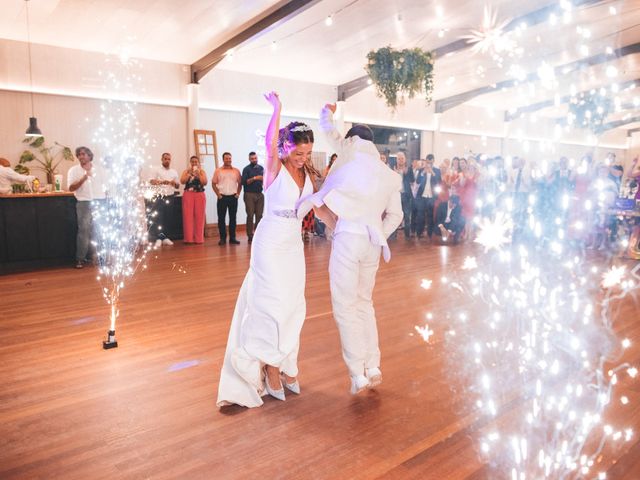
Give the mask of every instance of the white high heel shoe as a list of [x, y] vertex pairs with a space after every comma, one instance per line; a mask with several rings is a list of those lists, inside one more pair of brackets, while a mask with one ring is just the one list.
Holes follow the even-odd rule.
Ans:
[[285, 395], [284, 389], [282, 386], [280, 389], [276, 390], [272, 389], [269, 384], [268, 377], [266, 373], [266, 367], [265, 370], [265, 385], [267, 393], [273, 397], [279, 400], [284, 401], [286, 400]]
[[281, 381], [284, 387], [285, 387], [289, 390], [295, 394], [299, 395], [301, 391], [299, 383], [297, 379], [292, 383], [288, 383], [285, 376], [281, 374]]

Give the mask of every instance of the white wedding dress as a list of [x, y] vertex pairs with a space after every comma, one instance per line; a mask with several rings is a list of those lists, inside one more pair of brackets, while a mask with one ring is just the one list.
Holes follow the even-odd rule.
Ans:
[[256, 230], [252, 244], [250, 266], [240, 290], [231, 324], [219, 385], [217, 406], [236, 404], [248, 407], [257, 407], [263, 404], [261, 396], [265, 394], [263, 366], [267, 364], [279, 367], [281, 371], [292, 377], [298, 376], [297, 361], [300, 332], [306, 315], [305, 288], [305, 263], [303, 245], [301, 237], [301, 220], [308, 211], [296, 211], [295, 206], [299, 198], [313, 193], [312, 182], [307, 174], [302, 192], [286, 168], [282, 166], [277, 177], [265, 192], [265, 213]]

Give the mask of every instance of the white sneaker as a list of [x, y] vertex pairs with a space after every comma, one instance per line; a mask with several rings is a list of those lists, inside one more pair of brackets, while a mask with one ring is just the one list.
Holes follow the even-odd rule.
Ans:
[[369, 384], [367, 388], [374, 388], [382, 383], [382, 374], [380, 368], [366, 368], [366, 376], [369, 380]]
[[161, 239], [157, 239], [154, 244], [154, 248], [157, 249], [161, 248], [162, 244], [162, 240]]
[[162, 240], [162, 244], [166, 246], [172, 246], [173, 244], [173, 242], [168, 238], [166, 238]]
[[350, 392], [353, 396], [365, 390], [369, 385], [369, 379], [363, 375], [358, 375], [354, 376], [351, 376], [351, 387]]

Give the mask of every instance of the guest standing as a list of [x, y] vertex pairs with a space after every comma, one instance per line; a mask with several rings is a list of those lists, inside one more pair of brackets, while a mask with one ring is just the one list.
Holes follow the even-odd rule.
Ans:
[[329, 172], [336, 160], [337, 160], [338, 156], [335, 152], [330, 157], [329, 163], [328, 164], [323, 172], [322, 176], [323, 180], [326, 178]]
[[154, 224], [151, 230], [152, 235], [156, 238], [154, 247], [158, 248], [162, 245], [170, 246], [174, 243], [168, 238], [164, 232], [168, 220], [171, 213], [171, 205], [167, 198], [173, 197], [179, 193], [179, 176], [176, 170], [170, 167], [172, 158], [170, 153], [166, 152], [161, 155], [161, 167], [156, 169], [149, 183], [157, 187], [159, 193], [155, 196], [153, 208], [156, 213]]
[[420, 159], [413, 159], [411, 163], [411, 183], [409, 192], [411, 196], [410, 225], [410, 234], [413, 235], [418, 233], [418, 227], [423, 218], [421, 211], [422, 204], [421, 199], [422, 186], [425, 180], [422, 174], [424, 167], [424, 162]]
[[396, 173], [400, 174], [402, 178], [401, 197], [401, 201], [403, 213], [403, 226], [405, 239], [409, 239], [411, 234], [411, 217], [413, 197], [411, 187], [414, 181], [413, 170], [408, 166], [404, 152], [398, 152], [396, 165], [394, 169]]
[[182, 202], [183, 222], [183, 233], [184, 243], [193, 243], [200, 244], [204, 243], [204, 236], [205, 214], [206, 200], [204, 187], [207, 185], [207, 178], [206, 173], [202, 167], [197, 156], [190, 157], [190, 168], [184, 170], [179, 181], [185, 185]]
[[264, 172], [264, 168], [258, 164], [258, 158], [256, 152], [249, 152], [249, 164], [243, 169], [242, 176], [242, 185], [244, 188], [244, 200], [247, 217], [246, 229], [248, 237], [248, 243], [252, 243], [254, 233], [262, 217], [264, 208], [263, 182]]
[[424, 162], [422, 162], [424, 166], [420, 172], [417, 180], [419, 187], [417, 198], [418, 205], [417, 228], [416, 232], [419, 239], [421, 238], [426, 226], [427, 236], [431, 240], [435, 227], [435, 203], [440, 190], [441, 178], [441, 173], [439, 169], [434, 167], [434, 156], [430, 153]]
[[461, 214], [465, 221], [465, 231], [464, 236], [469, 238], [473, 224], [473, 218], [475, 211], [475, 203], [477, 191], [477, 169], [475, 165], [468, 163], [466, 159], [462, 158], [459, 162], [460, 168], [460, 174], [454, 185], [456, 193], [460, 198], [461, 207], [462, 209]]
[[242, 178], [239, 170], [232, 166], [232, 154], [226, 151], [223, 155], [223, 166], [216, 169], [212, 181], [212, 187], [218, 199], [217, 202], [218, 226], [220, 236], [219, 245], [225, 245], [227, 236], [226, 223], [227, 210], [229, 213], [229, 244], [241, 244], [236, 238], [236, 220], [239, 195], [242, 189]]
[[69, 190], [73, 192], [77, 201], [76, 206], [77, 221], [78, 227], [76, 241], [76, 268], [81, 269], [84, 262], [88, 261], [87, 257], [91, 240], [92, 224], [92, 209], [91, 205], [94, 198], [94, 189], [95, 171], [93, 167], [93, 152], [88, 148], [83, 146], [76, 148], [75, 153], [79, 161], [79, 165], [75, 165], [68, 170], [67, 177], [67, 182]]
[[[637, 156], [633, 161], [630, 175], [628, 176], [631, 178], [638, 184], [640, 184], [640, 160]], [[638, 187], [635, 197], [636, 202], [640, 201], [640, 187]]]

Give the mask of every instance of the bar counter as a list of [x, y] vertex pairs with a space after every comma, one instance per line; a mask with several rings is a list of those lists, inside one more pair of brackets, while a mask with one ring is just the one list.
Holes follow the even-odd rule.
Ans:
[[[72, 192], [0, 194], [0, 274], [64, 265], [74, 266], [77, 226], [76, 207], [76, 200]], [[174, 196], [163, 198], [163, 232], [172, 240], [183, 239], [182, 224], [182, 196]], [[152, 209], [157, 208], [153, 201], [146, 204]], [[152, 230], [150, 240], [156, 240]]]
[[36, 198], [59, 197], [65, 197], [74, 196], [72, 192], [60, 191], [58, 192], [31, 193], [22, 193], [4, 194], [0, 194], [0, 198]]
[[76, 200], [71, 192], [52, 192], [48, 193], [25, 193], [0, 195], [0, 274], [63, 264], [67, 263], [71, 266], [74, 260], [77, 225], [75, 208]]

